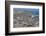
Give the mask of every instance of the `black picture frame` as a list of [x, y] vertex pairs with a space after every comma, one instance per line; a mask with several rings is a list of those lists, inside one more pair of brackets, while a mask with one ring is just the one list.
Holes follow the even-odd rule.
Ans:
[[[5, 35], [18, 35], [22, 34], [20, 35], [25, 34], [36, 34], [41, 33], [45, 33], [45, 3], [35, 2], [24, 2], [20, 1], [22, 2], [18, 1], [5, 1]], [[15, 33], [17, 32], [11, 33], [9, 33], [9, 16], [10, 18], [9, 13], [10, 13], [9, 10], [9, 5], [12, 4], [17, 4], [15, 3], [23, 4], [27, 4], [31, 5], [29, 4], [41, 5], [43, 6], [42, 11], [43, 11], [42, 15], [43, 13], [42, 17], [43, 15], [43, 21], [42, 19], [43, 28], [42, 26], [43, 30], [42, 31], [38, 31], [30, 32], [21, 32]]]

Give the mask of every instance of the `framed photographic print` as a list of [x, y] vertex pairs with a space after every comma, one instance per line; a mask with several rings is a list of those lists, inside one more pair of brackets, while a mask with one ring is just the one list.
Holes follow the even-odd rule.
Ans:
[[29, 34], [40, 33], [44, 33], [45, 31], [45, 26], [44, 28], [45, 24], [45, 4], [44, 3], [36, 2], [26, 2], [14, 1], [6, 1], [5, 4], [5, 31], [6, 35], [10, 35], [23, 34]]

